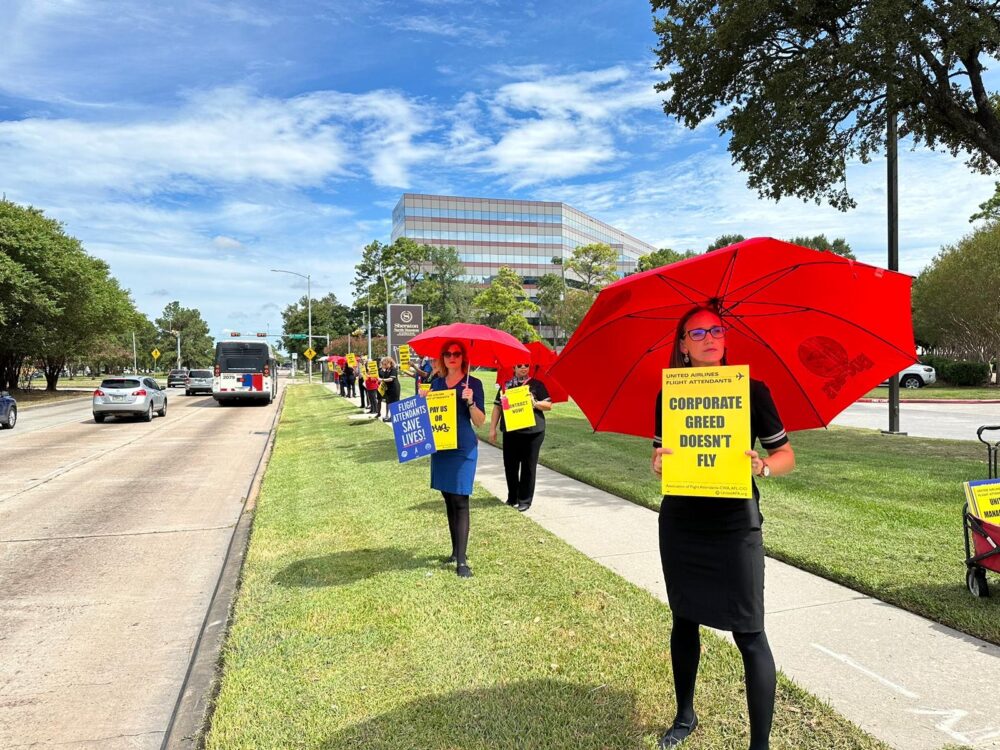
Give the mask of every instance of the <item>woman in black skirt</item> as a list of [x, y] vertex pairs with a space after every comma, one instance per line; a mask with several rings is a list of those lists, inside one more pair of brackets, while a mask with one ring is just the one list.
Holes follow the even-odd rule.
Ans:
[[[750, 750], [768, 750], [776, 685], [774, 661], [765, 635], [763, 591], [764, 562], [758, 489], [753, 483], [753, 500], [663, 496], [659, 518], [660, 553], [673, 621], [671, 636], [671, 658], [678, 711], [673, 724], [659, 742], [660, 749], [678, 745], [696, 729], [698, 722], [694, 709], [694, 692], [700, 653], [699, 625], [732, 632], [743, 658], [750, 723]], [[766, 384], [750, 378], [751, 448], [757, 440], [767, 451], [766, 459], [751, 449], [751, 471], [756, 479], [789, 474], [795, 467], [795, 457]], [[716, 310], [696, 307], [679, 320], [670, 367], [709, 367], [725, 364], [725, 327]], [[653, 472], [669, 471], [670, 449], [661, 447], [661, 392], [656, 401], [656, 431], [652, 463]]]

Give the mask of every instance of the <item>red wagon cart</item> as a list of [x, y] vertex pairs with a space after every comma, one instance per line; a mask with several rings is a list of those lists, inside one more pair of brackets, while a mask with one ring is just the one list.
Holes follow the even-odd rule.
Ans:
[[989, 591], [986, 575], [987, 570], [1000, 574], [1000, 525], [993, 523], [993, 511], [982, 512], [982, 506], [978, 514], [972, 506], [974, 493], [977, 487], [988, 486], [996, 488], [998, 473], [998, 452], [1000, 441], [994, 442], [987, 441], [983, 436], [983, 432], [1000, 430], [1000, 425], [989, 426], [983, 425], [977, 431], [977, 438], [987, 446], [988, 479], [966, 483], [969, 496], [963, 510], [963, 522], [965, 542], [967, 572], [966, 581], [970, 592], [977, 597], [989, 597]]

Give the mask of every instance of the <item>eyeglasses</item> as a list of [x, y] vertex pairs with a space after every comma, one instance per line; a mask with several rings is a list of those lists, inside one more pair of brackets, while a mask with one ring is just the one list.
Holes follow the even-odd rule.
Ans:
[[454, 350], [452, 351], [447, 351], [443, 353], [443, 356], [449, 358], [458, 357], [462, 356], [462, 350]]
[[706, 335], [710, 333], [713, 338], [718, 339], [724, 337], [726, 333], [726, 327], [721, 325], [708, 328], [697, 328], [688, 330], [685, 334], [690, 340], [698, 342], [704, 340]]

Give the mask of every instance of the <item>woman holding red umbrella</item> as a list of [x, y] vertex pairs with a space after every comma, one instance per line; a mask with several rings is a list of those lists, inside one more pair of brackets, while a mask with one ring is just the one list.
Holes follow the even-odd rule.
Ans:
[[469, 376], [469, 360], [467, 348], [462, 341], [453, 340], [445, 343], [440, 350], [437, 372], [445, 374], [431, 380], [431, 391], [452, 389], [456, 391], [458, 444], [456, 449], [435, 452], [431, 457], [431, 487], [441, 492], [445, 501], [453, 552], [445, 562], [456, 562], [456, 575], [467, 578], [473, 576], [466, 557], [470, 523], [469, 512], [469, 499], [472, 493], [478, 454], [478, 438], [472, 426], [480, 427], [485, 421], [483, 384], [479, 379]]
[[[758, 489], [754, 483], [752, 500], [664, 496], [659, 517], [660, 554], [672, 613], [671, 656], [677, 705], [675, 722], [660, 741], [660, 748], [672, 748], [685, 740], [699, 724], [694, 709], [694, 691], [700, 655], [700, 625], [731, 631], [743, 658], [750, 723], [750, 750], [767, 750], [773, 714], [776, 678], [774, 662], [764, 630], [763, 582], [764, 562]], [[747, 451], [755, 478], [780, 476], [794, 470], [795, 457], [767, 386], [762, 381], [750, 380], [751, 448], [758, 439], [768, 453], [765, 458], [753, 449]], [[726, 363], [726, 328], [716, 310], [697, 306], [678, 320], [670, 367], [711, 367]], [[661, 393], [656, 402], [656, 423], [652, 469], [657, 474], [669, 470], [671, 449], [661, 447]]]

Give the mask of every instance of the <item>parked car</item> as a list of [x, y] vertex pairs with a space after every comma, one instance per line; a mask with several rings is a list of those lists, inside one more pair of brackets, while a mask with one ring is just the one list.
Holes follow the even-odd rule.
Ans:
[[17, 402], [6, 390], [0, 393], [0, 429], [13, 429], [17, 421]]
[[191, 370], [188, 375], [185, 381], [185, 395], [189, 396], [195, 393], [206, 393], [211, 394], [213, 386], [213, 371], [206, 369], [204, 370]]
[[184, 386], [189, 373], [188, 369], [174, 369], [169, 371], [167, 378], [167, 388]]
[[93, 394], [92, 407], [95, 422], [102, 423], [109, 416], [141, 416], [147, 422], [152, 420], [154, 410], [160, 416], [166, 416], [167, 404], [167, 396], [165, 391], [152, 377], [125, 377], [105, 378]]
[[[919, 363], [915, 363], [901, 371], [898, 375], [900, 387], [904, 388], [913, 389], [919, 388], [936, 382], [936, 372], [933, 367]], [[889, 381], [887, 380], [879, 385], [888, 386]]]

